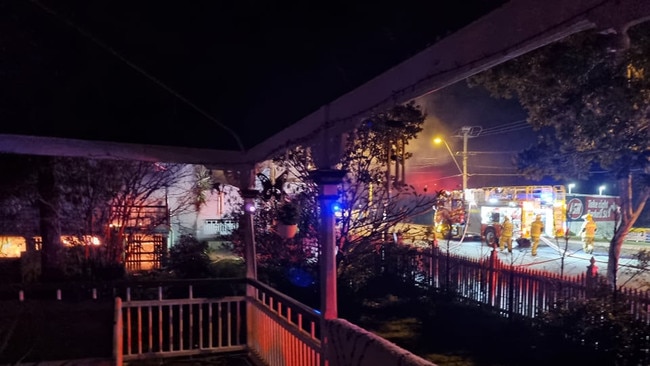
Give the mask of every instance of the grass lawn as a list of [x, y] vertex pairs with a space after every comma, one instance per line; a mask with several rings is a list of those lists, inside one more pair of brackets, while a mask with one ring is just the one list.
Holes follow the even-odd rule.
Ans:
[[579, 360], [585, 360], [579, 353], [567, 354], [565, 349], [550, 349], [530, 327], [523, 323], [519, 324], [491, 314], [475, 306], [440, 302], [436, 304], [425, 300], [402, 300], [390, 296], [375, 302], [365, 302], [363, 314], [356, 324], [440, 366], [504, 366], [568, 364], [583, 364]]

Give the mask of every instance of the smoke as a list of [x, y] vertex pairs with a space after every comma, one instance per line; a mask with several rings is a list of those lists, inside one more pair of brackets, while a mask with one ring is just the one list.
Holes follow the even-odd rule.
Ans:
[[[409, 150], [414, 155], [406, 163], [407, 183], [421, 190], [426, 186], [428, 191], [440, 189], [456, 189], [461, 187], [462, 176], [455, 164], [449, 150], [453, 153], [462, 168], [463, 140], [460, 136], [460, 129], [465, 126], [473, 127], [478, 136], [468, 139], [468, 159], [467, 166], [469, 187], [522, 184], [522, 178], [517, 176], [511, 161], [512, 155], [534, 143], [536, 136], [532, 130], [524, 124], [527, 115], [516, 100], [493, 99], [483, 88], [469, 88], [464, 80], [415, 101], [427, 115], [423, 125], [423, 130], [416, 139], [410, 142]], [[432, 143], [435, 137], [441, 137], [448, 143], [449, 151], [444, 145]], [[498, 126], [511, 126], [517, 121], [517, 128], [501, 128]], [[481, 131], [492, 131], [482, 136]]]

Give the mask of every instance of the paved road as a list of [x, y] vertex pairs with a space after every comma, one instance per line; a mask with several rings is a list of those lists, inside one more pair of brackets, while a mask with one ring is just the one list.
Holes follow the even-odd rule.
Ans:
[[[556, 243], [553, 239], [539, 244], [537, 256], [530, 255], [530, 248], [520, 248], [513, 242], [513, 253], [501, 252], [497, 249], [499, 257], [503, 262], [510, 263], [516, 266], [527, 267], [533, 269], [543, 270], [570, 275], [585, 273], [593, 255], [599, 274], [606, 275], [609, 242], [596, 243], [594, 254], [587, 254], [582, 251], [582, 242], [570, 239], [563, 262], [562, 257], [564, 242]], [[623, 249], [619, 265], [619, 284], [646, 290], [650, 288], [650, 271], [640, 272], [635, 268], [639, 265], [633, 255], [642, 249], [650, 249], [650, 245], [636, 244], [626, 244]], [[476, 241], [449, 241], [439, 241], [441, 251], [449, 250], [453, 254], [462, 255], [474, 258], [488, 257], [492, 249], [483, 243]]]

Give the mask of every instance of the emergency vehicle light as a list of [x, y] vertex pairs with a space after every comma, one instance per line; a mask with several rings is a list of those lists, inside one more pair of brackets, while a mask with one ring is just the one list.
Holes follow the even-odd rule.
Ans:
[[550, 193], [542, 193], [540, 198], [543, 202], [548, 203], [553, 203], [553, 195]]

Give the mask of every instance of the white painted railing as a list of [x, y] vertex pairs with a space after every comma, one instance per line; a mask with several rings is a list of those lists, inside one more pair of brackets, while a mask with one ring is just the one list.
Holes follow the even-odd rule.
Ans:
[[251, 352], [264, 361], [268, 366], [321, 366], [321, 343], [319, 336], [321, 317], [316, 311], [267, 286], [260, 283], [251, 283], [248, 292], [248, 311], [250, 323], [254, 329], [249, 335], [249, 345]]
[[[378, 358], [386, 365], [401, 364], [412, 366], [434, 365], [346, 321], [329, 321], [326, 326], [332, 329], [321, 329], [323, 322], [320, 313], [257, 281], [236, 279], [232, 281], [193, 281], [197, 288], [202, 284], [222, 286], [227, 283], [233, 286], [232, 296], [217, 297], [218, 288], [202, 289], [204, 297], [193, 298], [194, 287], [185, 283], [188, 291], [170, 291], [159, 285], [156, 299], [131, 300], [131, 288], [126, 288], [121, 297], [115, 297], [115, 311], [113, 357], [115, 365], [122, 365], [124, 361], [143, 359], [160, 359], [169, 357], [244, 351], [264, 365], [273, 366], [345, 366], [349, 360], [355, 359], [359, 365], [373, 365]], [[137, 284], [139, 292], [144, 297], [156, 297], [144, 284]], [[322, 335], [327, 333], [333, 342], [329, 350], [325, 351], [322, 346]], [[372, 346], [363, 351], [354, 346], [358, 341]], [[184, 298], [163, 299], [164, 291]], [[213, 293], [215, 298], [205, 297], [207, 293]], [[354, 344], [347, 344], [346, 340], [355, 339]]]
[[238, 351], [248, 351], [268, 365], [319, 366], [321, 361], [320, 341], [317, 336], [320, 318], [317, 312], [259, 282], [251, 281], [247, 286], [248, 296], [232, 296], [217, 298], [193, 298], [193, 286], [188, 287], [188, 298], [178, 299], [163, 299], [163, 288], [158, 286], [158, 298], [154, 300], [131, 300], [131, 289], [127, 287], [124, 301], [118, 296], [115, 301], [114, 359], [118, 366], [124, 361], [148, 358], [158, 358]]
[[162, 288], [159, 289], [159, 298], [155, 300], [145, 300], [131, 301], [128, 289], [126, 301], [116, 298], [116, 324], [121, 323], [121, 331], [116, 329], [116, 346], [121, 347], [121, 359], [126, 360], [155, 357], [159, 358], [221, 352], [246, 350], [246, 341], [244, 317], [246, 299], [242, 296], [235, 296], [211, 299], [205, 298], [192, 298], [190, 285], [190, 297], [185, 299], [162, 299]]

